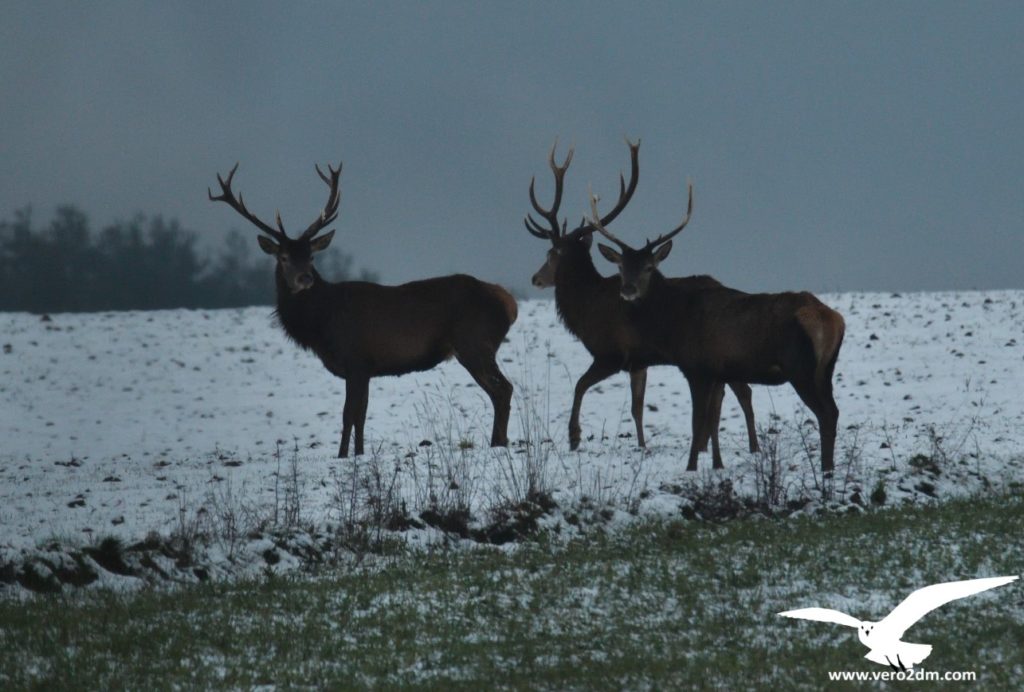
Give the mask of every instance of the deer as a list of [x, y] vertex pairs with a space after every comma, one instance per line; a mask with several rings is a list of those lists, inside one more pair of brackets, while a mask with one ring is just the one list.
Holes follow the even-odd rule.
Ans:
[[[534, 211], [547, 223], [545, 227], [529, 213], [523, 220], [529, 234], [552, 243], [544, 263], [532, 278], [533, 285], [539, 288], [554, 287], [556, 307], [561, 320], [568, 330], [580, 340], [592, 357], [592, 363], [576, 383], [569, 424], [570, 449], [577, 449], [581, 441], [580, 417], [583, 397], [589, 388], [620, 371], [627, 371], [630, 377], [631, 409], [638, 447], [646, 448], [643, 419], [648, 366], [666, 363], [632, 325], [629, 307], [619, 299], [619, 282], [616, 276], [605, 277], [598, 273], [591, 256], [592, 239], [596, 226], [583, 220], [571, 232], [567, 228], [567, 219], [558, 220], [565, 178], [575, 150], [570, 148], [561, 166], [555, 162], [557, 140], [549, 152], [548, 163], [554, 177], [554, 200], [548, 209], [537, 201], [534, 176], [530, 181], [529, 196]], [[630, 151], [631, 171], [628, 185], [620, 172], [620, 193], [616, 206], [599, 220], [607, 225], [620, 214], [632, 197], [638, 181], [639, 166], [638, 159], [639, 141], [633, 143], [626, 139]], [[745, 416], [751, 452], [758, 451], [750, 387], [743, 383], [730, 383]], [[718, 424], [724, 387], [721, 383], [716, 390], [717, 405], [712, 413], [713, 421], [702, 440], [701, 448], [705, 450], [710, 437], [714, 468], [723, 468], [718, 439]], [[712, 277], [685, 277], [673, 280], [688, 285], [718, 285]]]
[[339, 216], [341, 164], [325, 175], [317, 164], [316, 173], [329, 186], [328, 201], [316, 219], [295, 238], [287, 234], [278, 211], [275, 229], [247, 210], [241, 194], [232, 192], [232, 180], [238, 168], [237, 162], [225, 179], [216, 174], [222, 192], [216, 196], [208, 189], [208, 199], [225, 203], [258, 228], [257, 242], [264, 253], [275, 257], [276, 318], [286, 335], [301, 348], [314, 353], [330, 373], [346, 381], [339, 459], [347, 457], [353, 429], [355, 456], [364, 454], [364, 429], [371, 378], [429, 370], [454, 356], [490, 398], [494, 411], [491, 446], [508, 446], [507, 432], [513, 387], [496, 364], [496, 353], [517, 316], [517, 302], [506, 289], [464, 274], [436, 277], [392, 286], [362, 281], [327, 282], [316, 270], [313, 256], [329, 247], [335, 232], [320, 233]]
[[688, 225], [693, 207], [693, 183], [689, 183], [686, 215], [678, 226], [637, 249], [625, 243], [606, 228], [607, 223], [597, 210], [598, 198], [590, 193], [590, 223], [619, 249], [598, 243], [602, 256], [618, 267], [620, 300], [631, 307], [632, 324], [657, 351], [680, 369], [688, 381], [694, 405], [692, 420], [693, 440], [686, 469], [696, 471], [698, 449], [696, 443], [702, 436], [715, 407], [715, 386], [722, 381], [775, 385], [789, 383], [818, 420], [822, 476], [832, 474], [839, 411], [833, 396], [832, 378], [845, 332], [844, 318], [809, 292], [749, 293], [719, 285], [684, 285], [665, 278], [657, 268], [672, 250], [672, 239]]

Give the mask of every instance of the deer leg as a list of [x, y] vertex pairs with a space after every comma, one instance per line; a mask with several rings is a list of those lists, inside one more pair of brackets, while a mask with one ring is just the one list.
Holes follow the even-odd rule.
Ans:
[[752, 454], [759, 451], [759, 445], [757, 437], [753, 408], [752, 407], [752, 391], [748, 384], [738, 382], [731, 382], [727, 384], [733, 392], [743, 412], [748, 434], [749, 450]]
[[348, 454], [349, 445], [352, 428], [352, 405], [349, 403], [353, 400], [351, 386], [346, 379], [346, 395], [343, 410], [342, 423], [343, 423], [341, 440], [338, 455], [339, 458], [346, 458]]
[[590, 387], [617, 372], [619, 368], [606, 362], [595, 360], [583, 375], [577, 381], [569, 424], [569, 431], [570, 449], [574, 450], [578, 448], [581, 440], [581, 430], [579, 419], [583, 396]]
[[345, 459], [348, 455], [349, 443], [352, 431], [355, 427], [355, 455], [361, 455], [363, 451], [363, 425], [365, 418], [369, 379], [350, 375], [346, 380], [346, 394], [343, 412], [343, 424], [342, 437], [338, 456]]
[[632, 400], [631, 409], [632, 415], [636, 428], [638, 447], [645, 448], [645, 440], [643, 426], [643, 412], [647, 378], [647, 368], [630, 372], [630, 380]]
[[711, 415], [715, 383], [700, 377], [687, 377], [691, 392], [692, 406], [692, 428], [691, 443], [687, 471], [697, 471], [697, 461], [700, 449], [708, 434], [707, 429], [708, 419]]
[[721, 409], [724, 398], [724, 383], [714, 383], [711, 392], [703, 442], [700, 450], [706, 452], [709, 438], [711, 443], [713, 464], [713, 469], [720, 469], [724, 468], [720, 451], [719, 436]]
[[821, 402], [821, 413], [819, 417], [819, 428], [821, 433], [822, 451], [822, 467], [823, 475], [830, 475], [834, 468], [834, 455], [839, 413], [839, 409], [835, 402], [833, 394], [832, 371], [835, 362], [833, 359], [832, 366], [828, 368], [817, 388], [818, 395]]
[[823, 402], [823, 409], [825, 416], [822, 426], [822, 465], [823, 473], [831, 473], [834, 467], [834, 457], [839, 415], [839, 410], [834, 398], [832, 377], [838, 356], [838, 345], [836, 350], [821, 377], [819, 384], [820, 395]]
[[[713, 411], [716, 407], [719, 413], [717, 418], [721, 418], [722, 414], [722, 401], [725, 397], [725, 393], [724, 389], [720, 394], [717, 387], [716, 387], [712, 395], [712, 401]], [[708, 451], [708, 443], [715, 436], [711, 434], [715, 427], [710, 425], [706, 434], [701, 437], [700, 442], [700, 451]]]
[[513, 386], [503, 375], [496, 362], [493, 354], [488, 358], [478, 358], [464, 357], [457, 352], [456, 357], [491, 400], [494, 410], [494, 419], [490, 443], [492, 447], [508, 445], [507, 429], [510, 413]]
[[360, 381], [359, 385], [353, 424], [355, 429], [354, 442], [354, 455], [364, 455], [364, 428], [368, 405], [369, 383], [369, 378]]
[[819, 417], [819, 427], [821, 435], [822, 453], [821, 461], [823, 474], [831, 474], [834, 468], [834, 456], [839, 412], [831, 392], [831, 382], [826, 391], [822, 393], [822, 413]]
[[838, 410], [832, 395], [830, 380], [819, 389], [811, 382], [806, 382], [802, 380], [795, 380], [790, 382], [803, 402], [811, 409], [818, 421], [821, 446], [821, 468], [824, 475], [831, 475], [834, 469], [834, 451], [837, 432]]

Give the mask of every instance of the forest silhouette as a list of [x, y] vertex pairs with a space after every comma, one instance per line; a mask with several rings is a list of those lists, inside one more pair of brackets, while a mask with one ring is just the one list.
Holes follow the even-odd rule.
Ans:
[[[182, 228], [176, 220], [140, 214], [94, 231], [86, 214], [73, 205], [58, 206], [49, 224], [36, 227], [30, 207], [16, 211], [11, 219], [0, 220], [0, 311], [65, 312], [191, 308], [226, 308], [274, 304], [274, 274], [272, 261], [258, 250], [253, 234], [231, 229], [219, 251], [197, 248], [196, 233]], [[328, 280], [337, 281], [355, 278], [375, 280], [375, 275], [365, 269], [354, 275], [351, 256], [331, 248], [318, 258], [318, 270]]]

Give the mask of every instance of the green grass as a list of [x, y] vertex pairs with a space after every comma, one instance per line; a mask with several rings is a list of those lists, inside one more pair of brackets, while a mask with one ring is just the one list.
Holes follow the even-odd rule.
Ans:
[[[997, 498], [855, 515], [781, 520], [744, 520], [716, 526], [689, 522], [649, 523], [566, 543], [542, 540], [515, 549], [439, 550], [380, 558], [375, 565], [297, 578], [200, 586], [123, 595], [92, 591], [0, 602], [0, 689], [243, 688], [262, 685], [344, 688], [355, 687], [613, 689], [631, 688], [818, 689], [829, 686], [827, 670], [884, 671], [866, 659], [854, 632], [838, 626], [778, 618], [777, 611], [813, 605], [835, 605], [829, 594], [849, 598], [851, 615], [879, 618], [913, 589], [936, 582], [980, 576], [1019, 574], [1024, 564], [1024, 500]], [[977, 672], [980, 689], [1018, 689], [1024, 676], [1024, 588], [1018, 583], [930, 613], [906, 637], [935, 647], [923, 669]]]

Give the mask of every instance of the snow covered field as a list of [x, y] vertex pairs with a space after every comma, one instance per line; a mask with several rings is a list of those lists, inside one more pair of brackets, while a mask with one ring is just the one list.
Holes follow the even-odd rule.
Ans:
[[[151, 532], [167, 533], [212, 500], [258, 513], [281, 505], [283, 479], [291, 473], [304, 519], [315, 524], [339, 520], [353, 460], [336, 459], [345, 384], [284, 338], [267, 307], [241, 310], [39, 315], [0, 313], [0, 565], [55, 541], [86, 545], [109, 535], [136, 542]], [[572, 387], [591, 359], [563, 328], [550, 301], [524, 301], [498, 362], [516, 386], [508, 451], [487, 448], [492, 413], [488, 399], [455, 361], [429, 372], [372, 381], [366, 430], [368, 450], [413, 515], [425, 508], [438, 488], [452, 492], [477, 515], [518, 493], [524, 458], [542, 459], [545, 483], [563, 510], [581, 503], [640, 513], [677, 513], [688, 501], [680, 486], [714, 487], [727, 478], [742, 498], [764, 492], [766, 456], [748, 454], [742, 418], [731, 393], [726, 393], [721, 434], [726, 471], [710, 472], [710, 454], [702, 455], [698, 474], [684, 472], [689, 440], [690, 397], [683, 377], [671, 367], [650, 370], [645, 419], [649, 449], [645, 454], [634, 446], [627, 375], [621, 373], [589, 391], [583, 407], [584, 442], [579, 452], [569, 452], [566, 432]], [[889, 503], [1021, 486], [1024, 474], [1024, 291], [823, 295], [821, 299], [844, 314], [848, 329], [837, 367], [835, 395], [841, 412], [835, 492], [841, 502], [867, 504], [872, 489], [885, 488]], [[813, 418], [788, 387], [754, 387], [754, 408], [763, 439], [782, 462], [776, 483], [783, 499], [815, 497], [817, 457], [801, 440], [817, 443], [817, 433], [804, 422]]]

